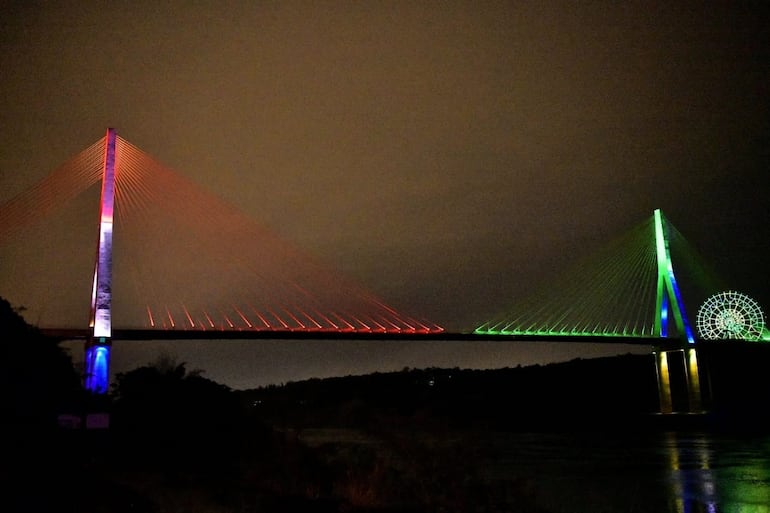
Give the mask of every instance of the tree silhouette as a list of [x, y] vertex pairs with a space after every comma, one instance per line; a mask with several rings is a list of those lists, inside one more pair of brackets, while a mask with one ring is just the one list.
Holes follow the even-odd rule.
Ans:
[[77, 401], [82, 390], [79, 377], [66, 350], [60, 347], [57, 341], [45, 336], [36, 328], [26, 323], [20, 313], [24, 308], [14, 309], [6, 299], [0, 297], [0, 331], [2, 342], [0, 342], [0, 401], [3, 406], [1, 410], [6, 421], [14, 425], [55, 425], [57, 415]]
[[115, 437], [126, 452], [125, 457], [139, 464], [150, 464], [178, 468], [193, 466], [214, 469], [218, 461], [237, 453], [233, 446], [239, 439], [238, 430], [243, 428], [242, 411], [238, 397], [227, 387], [203, 377], [198, 370], [188, 372], [185, 363], [177, 363], [174, 359], [164, 355], [154, 363], [117, 375], [113, 389], [114, 402], [111, 423]]

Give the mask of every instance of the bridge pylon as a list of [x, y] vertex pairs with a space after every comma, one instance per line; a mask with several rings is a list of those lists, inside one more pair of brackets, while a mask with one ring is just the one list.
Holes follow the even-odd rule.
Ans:
[[[702, 400], [700, 382], [700, 374], [696, 348], [690, 345], [695, 343], [695, 338], [685, 310], [680, 291], [677, 283], [671, 258], [666, 228], [661, 210], [657, 208], [654, 212], [654, 223], [657, 263], [657, 284], [655, 332], [660, 338], [667, 338], [672, 316], [679, 337], [683, 343], [683, 347], [672, 349], [657, 347], [654, 352], [661, 413], [673, 413], [676, 408], [689, 412], [698, 412], [702, 410]], [[686, 390], [686, 404], [675, 404], [673, 391], [681, 388]], [[681, 387], [672, 385], [672, 370], [680, 379]]]
[[666, 414], [677, 413], [700, 413], [705, 411], [705, 407], [701, 381], [702, 374], [705, 369], [701, 368], [697, 349], [693, 347], [675, 348], [658, 348], [653, 351], [658, 388], [660, 413]]
[[668, 334], [669, 314], [673, 314], [673, 318], [679, 337], [689, 344], [693, 344], [695, 340], [692, 329], [686, 314], [680, 291], [676, 279], [669, 248], [669, 242], [663, 216], [659, 208], [654, 213], [654, 223], [657, 263], [657, 293], [655, 327], [656, 334], [662, 338], [666, 338]]
[[108, 392], [109, 384], [109, 367], [112, 332], [111, 317], [112, 265], [112, 242], [115, 190], [116, 146], [117, 137], [115, 128], [108, 128], [106, 133], [100, 207], [100, 221], [95, 268], [93, 281], [89, 327], [91, 331], [85, 345], [85, 389], [92, 393], [101, 394]]

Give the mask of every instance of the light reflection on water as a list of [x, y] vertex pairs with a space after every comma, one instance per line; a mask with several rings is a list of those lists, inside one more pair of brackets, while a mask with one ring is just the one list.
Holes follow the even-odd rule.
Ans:
[[631, 435], [627, 437], [579, 434], [524, 434], [506, 435], [495, 441], [497, 455], [490, 464], [490, 476], [499, 479], [517, 476], [526, 476], [534, 481], [540, 506], [555, 513], [605, 512], [708, 513], [770, 513], [770, 435], [756, 436], [732, 436], [701, 433], [661, 433], [647, 436]]
[[675, 501], [677, 513], [697, 512], [701, 511], [727, 513], [770, 513], [770, 438], [729, 438], [703, 434], [686, 436], [668, 434], [666, 440], [667, 450], [671, 458], [670, 467], [672, 492], [671, 496]]

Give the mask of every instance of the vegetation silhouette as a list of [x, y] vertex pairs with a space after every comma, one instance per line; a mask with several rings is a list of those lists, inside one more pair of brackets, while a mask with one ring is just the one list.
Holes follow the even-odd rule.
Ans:
[[0, 347], [0, 399], [2, 406], [1, 412], [3, 424], [7, 427], [21, 430], [56, 426], [58, 412], [69, 405], [77, 403], [80, 399], [80, 379], [67, 352], [59, 346], [57, 342], [44, 336], [34, 327], [26, 323], [21, 314], [23, 308], [14, 309], [6, 299], [0, 297], [0, 326], [2, 326], [2, 341]]

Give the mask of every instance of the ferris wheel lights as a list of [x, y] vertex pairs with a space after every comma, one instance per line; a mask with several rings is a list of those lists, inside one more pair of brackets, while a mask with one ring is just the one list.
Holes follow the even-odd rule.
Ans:
[[754, 341], [768, 339], [763, 313], [756, 301], [742, 293], [731, 291], [727, 291], [710, 296], [701, 306], [697, 315], [697, 328], [701, 338], [713, 340], [726, 339], [736, 339]]

